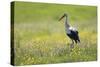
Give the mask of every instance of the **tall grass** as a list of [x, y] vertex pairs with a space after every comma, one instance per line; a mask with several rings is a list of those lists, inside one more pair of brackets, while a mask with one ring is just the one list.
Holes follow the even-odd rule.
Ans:
[[[15, 13], [14, 34], [15, 55], [15, 65], [19, 65], [34, 64], [42, 64], [53, 63], [70, 62], [74, 62], [89, 61], [93, 61], [97, 60], [97, 23], [96, 18], [97, 20], [96, 13], [96, 7], [92, 6], [83, 6], [65, 5], [51, 4], [35, 3], [17, 2], [15, 2]], [[70, 47], [69, 47], [71, 42], [69, 38], [67, 37], [64, 29], [64, 25], [63, 21], [61, 21], [59, 22], [58, 20], [61, 16], [64, 13], [68, 13], [69, 17], [69, 23], [73, 26], [77, 26], [79, 31], [79, 34], [81, 42], [80, 44], [75, 44], [75, 47], [70, 52]]]

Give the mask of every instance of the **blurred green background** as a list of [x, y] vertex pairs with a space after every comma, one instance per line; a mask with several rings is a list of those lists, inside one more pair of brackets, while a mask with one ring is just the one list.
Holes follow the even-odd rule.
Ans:
[[[14, 32], [15, 58], [15, 65], [19, 65], [34, 64], [42, 64], [53, 63], [70, 62], [74, 62], [89, 61], [93, 61], [97, 60], [97, 7], [95, 6], [84, 6], [76, 5], [58, 4], [41, 3], [23, 2], [17, 2], [16, 0], [14, 10]], [[67, 13], [69, 18], [69, 23], [73, 26], [77, 28], [79, 30], [79, 34], [81, 42], [79, 45], [75, 44], [75, 46], [70, 53], [70, 47], [69, 47], [71, 42], [69, 38], [66, 36], [64, 24], [64, 20], [60, 21], [58, 21], [59, 19], [64, 13]]]

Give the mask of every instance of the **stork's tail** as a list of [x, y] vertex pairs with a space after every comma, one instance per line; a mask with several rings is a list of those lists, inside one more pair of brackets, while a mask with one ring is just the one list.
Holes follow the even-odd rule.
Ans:
[[80, 43], [80, 39], [78, 35], [78, 37], [77, 42]]
[[77, 43], [80, 43], [80, 39], [76, 40], [79, 42]]
[[76, 45], [78, 43], [80, 43], [80, 39], [76, 40], [75, 41]]

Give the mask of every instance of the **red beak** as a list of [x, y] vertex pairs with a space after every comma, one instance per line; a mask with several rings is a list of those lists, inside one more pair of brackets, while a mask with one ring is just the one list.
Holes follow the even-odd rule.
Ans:
[[59, 21], [66, 16], [64, 14], [59, 20]]

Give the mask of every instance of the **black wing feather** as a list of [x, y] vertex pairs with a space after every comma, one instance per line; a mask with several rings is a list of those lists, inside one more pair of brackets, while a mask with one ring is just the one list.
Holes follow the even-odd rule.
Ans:
[[78, 31], [76, 31], [70, 30], [70, 33], [66, 34], [77, 43], [77, 41], [80, 42], [79, 36], [78, 35]]

